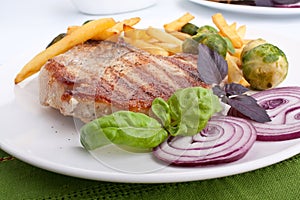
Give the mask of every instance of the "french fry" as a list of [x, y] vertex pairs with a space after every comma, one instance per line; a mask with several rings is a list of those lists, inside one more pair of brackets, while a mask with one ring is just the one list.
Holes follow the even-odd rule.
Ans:
[[100, 34], [96, 35], [92, 38], [90, 39], [99, 40], [106, 40], [108, 39], [114, 41], [118, 35], [119, 35], [124, 31], [129, 30], [127, 29], [132, 29], [132, 27], [140, 21], [140, 18], [138, 17], [133, 17], [135, 18], [126, 19], [120, 22], [115, 23], [114, 25], [106, 30]]
[[151, 40], [152, 38], [152, 37], [148, 35], [145, 29], [133, 29], [135, 30], [131, 30], [124, 32], [124, 36], [130, 38], [134, 40], [140, 39], [146, 41]]
[[17, 75], [15, 79], [15, 84], [19, 83], [30, 76], [38, 72], [45, 63], [51, 58], [55, 56], [65, 52], [74, 46], [82, 43], [92, 38], [96, 35], [100, 35], [107, 29], [113, 26], [115, 23], [114, 19], [110, 18], [103, 18], [101, 19], [92, 21], [82, 26], [74, 31], [73, 32], [43, 51], [38, 54], [31, 60], [27, 63]]
[[228, 82], [231, 83], [238, 83], [246, 87], [249, 87], [250, 85], [245, 79], [243, 76], [242, 72], [239, 68], [236, 63], [236, 58], [232, 57], [232, 56], [227, 54], [226, 59], [226, 60], [228, 64]]
[[144, 50], [152, 54], [157, 55], [168, 56], [169, 54], [169, 52], [162, 48], [158, 46], [154, 45], [142, 40], [138, 39], [134, 40], [130, 38], [124, 37], [125, 41], [131, 44], [136, 47]]
[[157, 43], [153, 43], [153, 45], [155, 45], [164, 49], [169, 52], [169, 53], [174, 54], [181, 52], [182, 52], [182, 50], [181, 46], [175, 45], [176, 44], [167, 43], [163, 43], [159, 42]]
[[221, 13], [218, 13], [212, 16], [213, 23], [217, 26], [221, 33], [223, 35], [229, 38], [231, 41], [234, 47], [239, 48], [240, 48], [243, 46], [243, 42], [242, 40], [236, 31], [236, 30], [231, 28], [227, 23], [225, 19]]
[[149, 27], [146, 31], [147, 34], [156, 39], [162, 42], [174, 44], [180, 46], [182, 45], [182, 41], [170, 34], [163, 31], [162, 30], [151, 27]]
[[241, 55], [243, 48], [238, 48], [240, 49], [235, 49], [235, 52], [231, 55], [234, 56], [236, 58], [236, 62], [238, 66], [240, 66], [241, 60]]
[[[106, 31], [103, 32], [103, 33], [96, 35], [92, 38], [90, 39], [97, 40], [105, 40], [114, 36], [118, 35], [117, 33], [111, 32], [106, 30]], [[69, 35], [77, 29], [81, 27], [82, 26], [69, 26], [67, 29], [67, 35]]]
[[229, 26], [232, 30], [236, 30], [237, 24], [235, 21], [234, 23], [233, 23], [230, 25]]
[[[120, 35], [119, 33], [111, 32], [106, 30], [100, 34], [96, 35], [90, 39], [95, 40], [108, 40], [113, 41], [117, 38], [116, 37]], [[69, 26], [67, 29], [67, 33], [68, 35], [75, 31], [77, 29], [81, 27], [82, 26]], [[125, 25], [124, 26], [124, 31], [129, 29], [133, 28], [133, 27]]]
[[243, 40], [245, 37], [246, 31], [246, 27], [247, 26], [243, 25], [237, 28], [237, 33]]
[[124, 24], [123, 26], [123, 30], [124, 32], [133, 30], [136, 29], [132, 26]]
[[122, 21], [117, 23], [112, 27], [107, 30], [109, 32], [117, 33], [118, 34], [122, 32], [123, 32], [124, 28], [124, 25], [131, 26], [133, 26], [138, 23], [141, 19], [138, 17], [133, 17], [135, 18], [126, 19]]
[[174, 32], [170, 32], [168, 33], [179, 39], [183, 41], [186, 39], [191, 37], [191, 35], [181, 32], [177, 31], [172, 31]]
[[81, 27], [79, 26], [69, 26], [67, 29], [67, 35], [71, 34], [73, 32], [79, 28]]
[[189, 13], [185, 13], [184, 15], [177, 19], [169, 23], [164, 25], [164, 28], [166, 32], [180, 31], [182, 27], [196, 17], [194, 17], [194, 16]]

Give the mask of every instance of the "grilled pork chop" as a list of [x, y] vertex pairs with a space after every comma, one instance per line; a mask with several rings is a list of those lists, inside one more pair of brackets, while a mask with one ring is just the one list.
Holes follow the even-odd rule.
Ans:
[[54, 108], [59, 109], [61, 113], [67, 116], [72, 116], [80, 119], [84, 122], [88, 122], [96, 118], [113, 112], [119, 110], [129, 110], [149, 114], [148, 112], [152, 102], [157, 96], [167, 100], [177, 89], [195, 86], [199, 86], [208, 87], [199, 79], [197, 68], [197, 57], [190, 55], [180, 54], [168, 57], [152, 55], [144, 51], [135, 48], [122, 41], [115, 42], [105, 41], [91, 41], [76, 46], [65, 53], [51, 59], [45, 64], [40, 72], [39, 78], [40, 92], [40, 101], [42, 105], [50, 106]]

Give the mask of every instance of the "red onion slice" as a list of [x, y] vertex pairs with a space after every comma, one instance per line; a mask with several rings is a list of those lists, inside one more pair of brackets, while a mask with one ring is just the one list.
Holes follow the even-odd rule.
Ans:
[[[271, 119], [271, 122], [261, 123], [251, 121], [255, 128], [257, 132], [257, 140], [266, 141], [279, 141], [300, 138], [300, 87], [294, 86], [296, 87], [287, 87], [275, 88], [259, 92], [252, 95], [258, 102], [258, 104], [265, 108], [267, 112]], [[234, 109], [230, 109], [227, 115], [243, 117]]]
[[215, 164], [226, 163], [235, 161], [243, 157], [248, 151], [256, 140], [256, 132], [252, 124], [245, 119], [227, 116], [214, 116], [209, 121], [205, 129], [196, 135], [192, 136], [178, 137], [170, 137], [169, 139], [153, 149], [153, 154], [159, 159], [173, 165], [186, 166], [193, 166]]

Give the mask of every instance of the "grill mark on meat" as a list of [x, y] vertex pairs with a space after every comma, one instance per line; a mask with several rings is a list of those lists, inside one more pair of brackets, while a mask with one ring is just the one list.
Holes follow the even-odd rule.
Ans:
[[187, 77], [192, 77], [194, 79], [198, 81], [202, 81], [199, 76], [198, 73], [199, 73], [197, 69], [197, 66], [196, 68], [191, 65], [191, 62], [187, 61], [188, 62], [184, 62], [180, 59], [172, 59], [175, 57], [171, 58], [173, 57], [166, 57], [166, 60], [170, 61], [173, 64], [179, 67], [180, 68], [186, 70], [184, 71], [190, 75]]
[[[174, 92], [176, 87], [180, 87], [177, 85], [171, 87], [171, 82], [177, 83], [171, 79], [168, 73], [158, 76], [157, 72], [158, 72], [165, 68], [158, 69], [162, 67], [157, 64], [157, 63], [149, 61], [149, 60], [146, 56], [138, 54], [138, 56], [133, 55], [129, 54], [125, 54], [126, 58], [122, 57], [121, 63], [118, 63], [112, 67], [109, 71], [107, 70], [105, 74], [114, 73], [109, 77], [117, 77], [111, 80], [119, 80], [115, 84], [114, 96], [113, 99], [116, 98], [124, 104], [127, 105], [126, 103], [129, 102], [128, 108], [131, 108], [135, 106], [134, 101], [144, 102], [149, 101], [146, 103], [142, 103], [143, 107], [152, 106], [148, 103], [158, 96], [158, 92], [154, 92], [160, 88], [156, 88], [150, 91], [150, 87], [154, 87], [154, 83], [157, 85], [169, 85], [169, 88], [164, 88], [164, 99]], [[123, 95], [123, 100], [117, 98]], [[153, 65], [154, 69], [150, 70]]]
[[141, 85], [143, 83], [156, 83], [162, 85], [164, 84], [169, 85], [169, 91], [172, 92], [178, 85], [176, 81], [176, 75], [171, 73], [167, 73], [166, 71], [173, 71], [167, 63], [163, 68], [158, 62], [160, 60], [151, 59], [153, 60], [147, 61], [147, 57], [138, 56], [143, 63], [141, 63], [142, 67], [135, 69], [135, 73], [139, 76], [131, 77], [136, 80], [137, 84]]
[[76, 78], [70, 73], [66, 72], [65, 67], [65, 66], [59, 63], [52, 59], [50, 59], [45, 67], [47, 70], [53, 72], [53, 78], [58, 80], [58, 81], [62, 82], [67, 85], [72, 86], [73, 86], [74, 82], [74, 78]]
[[[160, 97], [166, 100], [178, 89], [187, 87], [196, 86], [209, 87], [201, 81], [198, 75], [196, 57], [182, 54], [169, 57], [159, 56], [155, 56], [143, 51], [130, 46], [122, 41], [117, 43], [105, 41], [91, 41], [73, 48], [67, 52], [56, 57], [48, 61], [42, 69], [40, 73], [40, 87], [42, 91], [40, 94], [40, 100], [42, 104], [51, 106], [60, 110], [63, 114], [77, 117], [86, 122], [104, 114], [109, 114], [114, 110], [128, 110], [146, 113], [151, 106], [152, 102], [156, 97]], [[75, 102], [76, 106], [70, 105]]]

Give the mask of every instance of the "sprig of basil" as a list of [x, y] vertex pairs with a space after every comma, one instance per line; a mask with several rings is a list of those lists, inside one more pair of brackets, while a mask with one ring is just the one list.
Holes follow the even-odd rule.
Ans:
[[199, 87], [193, 87], [191, 88], [187, 88], [176, 91], [166, 102], [162, 99], [158, 99], [154, 100], [151, 107], [152, 111], [161, 121], [167, 131], [173, 136], [181, 135], [182, 136], [186, 136], [195, 135], [205, 127], [208, 121], [214, 113], [221, 111], [222, 107], [217, 96], [213, 94], [212, 90]]
[[233, 83], [223, 85], [222, 87], [220, 86], [223, 80], [227, 76], [228, 70], [228, 65], [225, 59], [215, 51], [211, 50], [206, 46], [202, 44], [199, 44], [198, 49], [198, 62], [197, 66], [199, 74], [200, 79], [208, 84], [212, 84], [214, 85], [212, 89], [215, 95], [220, 96], [221, 101], [229, 105], [236, 110], [246, 116], [255, 121], [263, 123], [271, 120], [267, 113], [265, 109], [258, 105], [254, 98], [245, 94], [243, 94], [249, 90], [243, 86], [239, 84]]
[[145, 114], [127, 111], [119, 111], [112, 114], [104, 116], [84, 125], [80, 130], [80, 139], [83, 146], [88, 150], [92, 150], [103, 146], [111, 143], [130, 146], [133, 147], [145, 149], [152, 148], [156, 146], [162, 142], [168, 137], [168, 133], [157, 120], [146, 115]]

